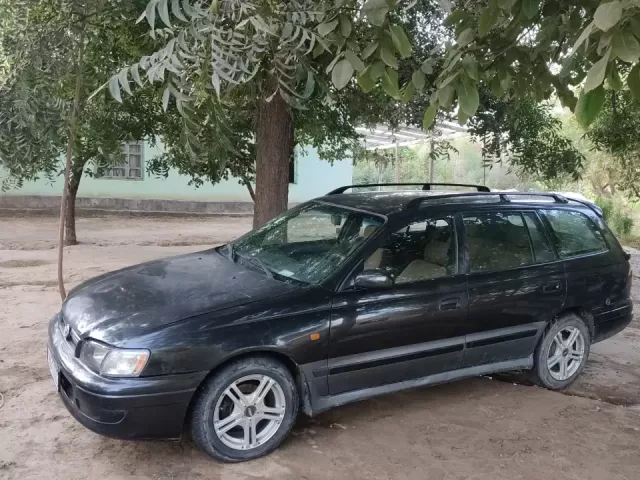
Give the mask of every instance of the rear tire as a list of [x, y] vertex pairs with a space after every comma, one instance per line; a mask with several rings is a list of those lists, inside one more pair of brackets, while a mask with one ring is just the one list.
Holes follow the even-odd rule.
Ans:
[[586, 364], [590, 350], [591, 338], [589, 330], [584, 320], [575, 314], [568, 314], [561, 317], [548, 327], [534, 354], [534, 368], [529, 374], [530, 379], [538, 385], [553, 390], [561, 390], [567, 388], [576, 380], [583, 370]]
[[299, 399], [294, 380], [286, 366], [274, 359], [267, 357], [248, 357], [231, 363], [223, 368], [208, 380], [198, 394], [190, 421], [192, 439], [205, 453], [218, 460], [225, 462], [238, 462], [254, 459], [270, 453], [280, 445], [294, 424], [298, 411]]

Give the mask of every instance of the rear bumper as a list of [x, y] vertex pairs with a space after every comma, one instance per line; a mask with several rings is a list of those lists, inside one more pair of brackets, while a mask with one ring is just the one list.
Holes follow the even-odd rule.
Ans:
[[48, 346], [59, 369], [58, 382], [58, 392], [64, 404], [74, 418], [88, 429], [105, 436], [126, 439], [180, 439], [189, 403], [196, 389], [205, 376], [207, 372], [126, 379], [114, 379], [102, 377], [84, 366], [75, 356], [71, 346], [62, 335], [55, 318], [49, 324]]
[[607, 339], [615, 335], [626, 328], [631, 322], [633, 318], [633, 304], [630, 298], [621, 302], [616, 303], [604, 308], [598, 312], [594, 312], [594, 318], [595, 334], [593, 344]]

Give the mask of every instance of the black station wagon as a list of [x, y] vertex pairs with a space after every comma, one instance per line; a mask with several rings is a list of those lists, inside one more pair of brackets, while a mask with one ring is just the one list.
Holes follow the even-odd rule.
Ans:
[[573, 382], [585, 366], [591, 345], [619, 332], [632, 321], [630, 290], [632, 278], [628, 257], [603, 221], [601, 210], [593, 204], [554, 194], [524, 194], [491, 192], [484, 186], [470, 186], [472, 191], [435, 190], [436, 184], [422, 184], [415, 190], [344, 193], [356, 187], [343, 187], [321, 198], [297, 206], [258, 229], [222, 247], [138, 265], [94, 278], [73, 290], [49, 327], [48, 362], [60, 397], [73, 416], [87, 428], [104, 435], [126, 439], [179, 438], [186, 430], [206, 453], [222, 461], [240, 461], [258, 457], [275, 449], [291, 430], [299, 410], [311, 416], [335, 406], [391, 392], [502, 371], [526, 370], [534, 382], [549, 389], [563, 389]]

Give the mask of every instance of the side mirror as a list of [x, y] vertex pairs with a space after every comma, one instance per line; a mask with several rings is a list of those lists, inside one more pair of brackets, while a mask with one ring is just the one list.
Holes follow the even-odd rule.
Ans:
[[388, 288], [393, 286], [393, 279], [389, 274], [379, 269], [373, 269], [371, 270], [366, 270], [357, 275], [354, 280], [354, 286], [358, 288]]
[[331, 216], [331, 220], [332, 224], [338, 227], [341, 225], [342, 221], [342, 216], [337, 214], [332, 214]]

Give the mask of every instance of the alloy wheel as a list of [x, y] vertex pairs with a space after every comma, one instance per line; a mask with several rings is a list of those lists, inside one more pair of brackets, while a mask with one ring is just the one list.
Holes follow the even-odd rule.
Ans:
[[574, 375], [580, 367], [584, 359], [585, 353], [585, 338], [579, 329], [573, 326], [567, 326], [558, 332], [554, 337], [550, 345], [547, 358], [547, 365], [549, 372], [554, 379], [560, 381], [565, 381]]
[[286, 410], [286, 399], [282, 388], [277, 381], [266, 375], [257, 374], [245, 376], [231, 383], [220, 396], [215, 406], [213, 424], [215, 433], [222, 443], [235, 450], [249, 450], [264, 444], [276, 434], [284, 418]]

